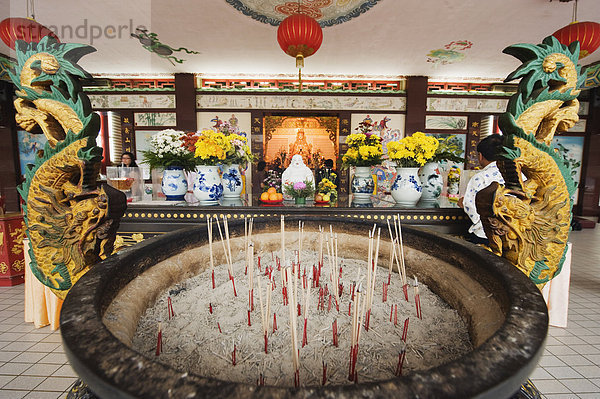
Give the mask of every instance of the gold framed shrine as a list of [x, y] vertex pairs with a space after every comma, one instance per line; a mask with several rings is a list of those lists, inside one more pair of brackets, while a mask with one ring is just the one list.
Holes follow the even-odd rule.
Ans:
[[339, 117], [321, 117], [275, 116], [265, 116], [263, 122], [264, 129], [263, 136], [263, 153], [264, 161], [273, 166], [284, 168], [288, 166], [293, 155], [298, 154], [302, 156], [305, 164], [312, 169], [316, 169], [322, 166], [324, 160], [331, 159], [337, 169], [337, 160], [339, 153]]

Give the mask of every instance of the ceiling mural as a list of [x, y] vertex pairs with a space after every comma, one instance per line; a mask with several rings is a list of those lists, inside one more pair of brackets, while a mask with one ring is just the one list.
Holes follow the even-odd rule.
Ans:
[[258, 21], [275, 26], [278, 26], [281, 21], [290, 15], [297, 13], [301, 13], [309, 16], [317, 20], [322, 27], [330, 26], [342, 23], [359, 16], [377, 4], [381, 0], [308, 0], [296, 1], [274, 0], [227, 0], [225, 1], [244, 14], [249, 16]]
[[467, 40], [460, 40], [456, 41], [453, 41], [445, 45], [443, 49], [439, 49], [431, 50], [427, 55], [427, 62], [433, 63], [435, 65], [442, 65], [449, 64], [457, 62], [462, 61], [465, 57], [464, 51], [470, 49], [473, 45], [473, 43]]

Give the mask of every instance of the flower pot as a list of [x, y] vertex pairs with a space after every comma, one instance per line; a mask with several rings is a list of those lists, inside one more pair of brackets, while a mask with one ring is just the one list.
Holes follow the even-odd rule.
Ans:
[[243, 189], [242, 178], [239, 164], [232, 164], [230, 165], [223, 165], [222, 172], [221, 183], [223, 187], [223, 197], [229, 199], [234, 199], [239, 198], [241, 193]]
[[166, 168], [163, 172], [163, 176], [161, 186], [162, 191], [165, 195], [167, 201], [183, 201], [188, 188], [186, 177], [182, 167], [171, 166]]
[[375, 187], [375, 183], [371, 174], [371, 166], [357, 166], [352, 180], [351, 189], [353, 196], [353, 203], [367, 203], [371, 202], [371, 195], [373, 192]]
[[391, 192], [392, 196], [397, 204], [405, 206], [415, 206], [421, 197], [422, 193], [422, 186], [418, 174], [419, 168], [415, 167], [396, 167], [397, 175], [392, 185]]
[[428, 162], [419, 169], [419, 176], [422, 187], [422, 192], [421, 201], [436, 201], [441, 194], [443, 187], [443, 178], [439, 168], [439, 162]]
[[221, 183], [221, 179], [218, 166], [210, 165], [202, 165], [196, 167], [197, 175], [194, 180], [193, 191], [194, 195], [202, 205], [217, 205], [223, 193], [223, 186]]
[[306, 204], [306, 198], [302, 197], [296, 197], [295, 200], [295, 204], [298, 205], [302, 205]]

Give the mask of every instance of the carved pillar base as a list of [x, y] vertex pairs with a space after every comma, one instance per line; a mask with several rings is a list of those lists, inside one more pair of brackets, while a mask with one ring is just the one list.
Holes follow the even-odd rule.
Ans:
[[13, 213], [0, 216], [0, 286], [12, 286], [24, 283], [25, 264], [23, 250], [23, 239], [25, 235], [25, 227], [23, 221], [23, 216], [19, 213]]

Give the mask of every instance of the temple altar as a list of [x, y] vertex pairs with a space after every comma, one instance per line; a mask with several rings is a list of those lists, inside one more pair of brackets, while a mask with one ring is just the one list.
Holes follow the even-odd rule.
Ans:
[[397, 205], [389, 195], [373, 196], [371, 204], [353, 204], [351, 194], [347, 201], [339, 201], [335, 204], [317, 204], [308, 198], [304, 206], [295, 206], [293, 201], [285, 201], [280, 204], [265, 204], [259, 201], [257, 194], [253, 196], [242, 196], [239, 201], [221, 201], [220, 206], [204, 206], [183, 202], [157, 201], [134, 202], [129, 204], [120, 224], [118, 234], [124, 236], [142, 233], [145, 238], [186, 227], [194, 226], [205, 222], [207, 216], [217, 216], [226, 215], [235, 219], [247, 217], [270, 217], [284, 215], [303, 216], [314, 215], [346, 219], [367, 220], [384, 220], [399, 215], [401, 222], [413, 226], [428, 228], [438, 232], [458, 235], [465, 234], [470, 224], [468, 216], [453, 202], [442, 196], [437, 202], [423, 202], [412, 208], [403, 208]]

